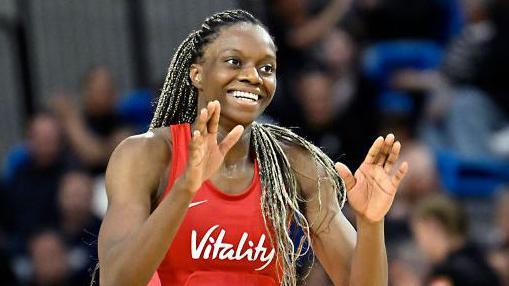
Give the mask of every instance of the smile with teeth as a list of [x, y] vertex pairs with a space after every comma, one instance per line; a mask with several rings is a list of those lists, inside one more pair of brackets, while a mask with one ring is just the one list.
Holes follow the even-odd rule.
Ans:
[[239, 100], [249, 102], [254, 102], [258, 101], [259, 97], [259, 95], [253, 93], [240, 91], [233, 91], [228, 93], [229, 95], [234, 97]]

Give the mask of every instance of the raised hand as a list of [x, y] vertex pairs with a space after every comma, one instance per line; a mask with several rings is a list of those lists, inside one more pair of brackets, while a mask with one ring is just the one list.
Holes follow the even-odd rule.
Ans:
[[188, 160], [186, 170], [180, 182], [184, 184], [185, 188], [194, 193], [198, 190], [202, 183], [208, 179], [221, 165], [227, 152], [232, 148], [242, 135], [244, 128], [240, 125], [238, 125], [230, 131], [220, 143], [217, 142], [217, 137], [220, 114], [220, 104], [218, 101], [208, 102], [207, 107], [199, 110], [196, 120], [195, 129], [192, 134], [192, 138], [188, 148]]
[[403, 162], [396, 171], [393, 170], [395, 162], [397, 161], [401, 147], [400, 141], [395, 141], [394, 135], [390, 134], [385, 138], [379, 136], [371, 147], [364, 161], [352, 176], [350, 169], [341, 163], [336, 163], [336, 168], [339, 174], [345, 181], [347, 189], [347, 197], [350, 205], [357, 214], [371, 222], [378, 222], [382, 220], [387, 213], [391, 206], [399, 185], [401, 181], [408, 171], [408, 166], [407, 162]]

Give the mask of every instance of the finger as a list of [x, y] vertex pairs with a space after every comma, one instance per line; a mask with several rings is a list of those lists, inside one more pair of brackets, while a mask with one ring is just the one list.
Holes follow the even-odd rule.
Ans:
[[211, 105], [212, 103], [212, 109], [211, 118], [208, 122], [207, 126], [208, 132], [213, 134], [218, 132], [218, 128], [220, 115], [220, 105], [219, 101], [216, 100], [208, 104]]
[[391, 180], [392, 183], [395, 187], [397, 189], [402, 179], [404, 178], [408, 171], [408, 164], [407, 162], [403, 162], [400, 166], [398, 170]]
[[370, 164], [374, 164], [378, 155], [380, 152], [380, 150], [384, 141], [383, 137], [379, 136], [374, 142], [372, 146], [371, 146], [365, 159], [364, 162]]
[[209, 103], [208, 101], [206, 108], [208, 113], [207, 122], [210, 120], [214, 113], [215, 108], [215, 104], [214, 102], [216, 101], [210, 101]]
[[208, 112], [206, 108], [204, 108], [200, 110], [198, 115], [197, 118], [197, 122], [195, 128], [199, 131], [201, 136], [203, 136], [207, 134], [206, 125], [208, 114]]
[[343, 180], [347, 189], [347, 191], [351, 190], [354, 186], [356, 182], [356, 181], [352, 173], [346, 165], [342, 163], [338, 162], [334, 165], [339, 175]]
[[201, 163], [203, 155], [201, 148], [203, 144], [203, 137], [200, 132], [201, 131], [195, 130], [192, 137], [189, 147], [189, 166], [193, 167], [197, 166]]
[[396, 141], [393, 145], [390, 152], [389, 156], [386, 161], [384, 167], [384, 171], [389, 174], [390, 174], [391, 171], [394, 164], [397, 160], [398, 159], [401, 148], [401, 143], [398, 141]]
[[206, 107], [207, 112], [206, 123], [205, 127], [207, 131], [207, 135], [209, 133], [208, 126], [209, 128], [209, 123], [214, 113], [215, 107], [213, 101], [210, 102], [209, 101]]
[[243, 131], [244, 131], [244, 127], [240, 125], [238, 125], [232, 129], [226, 136], [218, 146], [221, 153], [224, 155], [236, 144], [242, 135]]
[[388, 134], [384, 140], [383, 145], [381, 149], [381, 151], [378, 155], [376, 159], [376, 164], [380, 166], [383, 166], [389, 155], [389, 153], [392, 148], [392, 146], [394, 142], [394, 136], [391, 132], [391, 134]]

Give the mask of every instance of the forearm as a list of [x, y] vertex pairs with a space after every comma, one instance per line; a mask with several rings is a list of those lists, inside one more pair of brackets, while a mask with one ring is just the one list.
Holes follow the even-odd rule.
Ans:
[[361, 218], [357, 217], [357, 241], [353, 256], [350, 277], [350, 281], [349, 285], [355, 286], [362, 285], [370, 286], [379, 285], [388, 285], [388, 273], [387, 256], [385, 247], [384, 230], [384, 225], [383, 221], [376, 223], [370, 223]]
[[104, 142], [92, 134], [86, 129], [85, 124], [80, 118], [73, 118], [68, 119], [64, 124], [65, 130], [68, 137], [70, 143], [77, 155], [81, 160], [87, 164], [92, 165], [105, 161], [108, 157], [110, 155], [108, 151], [109, 151]]
[[296, 47], [305, 48], [319, 40], [331, 30], [348, 8], [350, 4], [351, 0], [332, 0], [329, 5], [322, 10], [316, 17], [310, 19], [306, 23], [290, 32], [290, 42]]
[[166, 198], [161, 203], [137, 231], [131, 234], [126, 238], [112, 247], [101, 262], [101, 268], [105, 272], [101, 274], [101, 285], [146, 285], [164, 257], [173, 240], [175, 235], [187, 212], [188, 206], [192, 199], [191, 192], [179, 187], [178, 180]]

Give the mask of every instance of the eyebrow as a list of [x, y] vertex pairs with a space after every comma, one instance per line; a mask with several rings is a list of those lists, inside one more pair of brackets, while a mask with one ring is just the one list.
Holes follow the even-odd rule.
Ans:
[[[227, 49], [220, 51], [220, 55], [221, 54], [228, 52], [234, 52], [238, 53], [242, 55], [244, 53], [240, 50], [235, 48], [227, 48]], [[267, 54], [264, 58], [264, 59], [269, 58], [269, 59], [276, 60], [276, 56], [269, 54]]]

